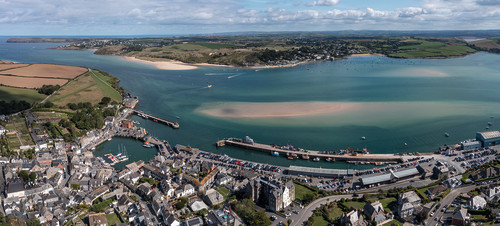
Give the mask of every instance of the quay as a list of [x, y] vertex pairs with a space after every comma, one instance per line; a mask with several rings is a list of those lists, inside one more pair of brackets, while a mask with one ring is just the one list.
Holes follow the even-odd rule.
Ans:
[[156, 122], [160, 122], [165, 124], [175, 129], [179, 129], [180, 125], [179, 126], [178, 122], [174, 122], [164, 119], [160, 118], [144, 112], [142, 111], [137, 110], [133, 110], [133, 112], [139, 116], [147, 119], [151, 119]]
[[225, 146], [225, 145], [264, 152], [271, 154], [277, 153], [282, 156], [296, 155], [299, 158], [306, 154], [309, 158], [330, 159], [334, 161], [342, 161], [365, 162], [375, 162], [396, 163], [400, 163], [405, 161], [401, 156], [397, 156], [393, 154], [367, 154], [355, 153], [351, 155], [347, 154], [340, 155], [336, 154], [323, 153], [319, 151], [309, 150], [290, 150], [277, 148], [270, 145], [256, 143], [252, 142], [248, 142], [240, 141], [233, 139], [226, 139], [217, 141], [217, 146]]

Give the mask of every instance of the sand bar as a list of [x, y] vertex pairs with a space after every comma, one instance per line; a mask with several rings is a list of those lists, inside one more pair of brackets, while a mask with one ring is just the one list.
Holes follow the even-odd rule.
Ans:
[[159, 69], [166, 70], [190, 70], [198, 68], [197, 66], [184, 63], [177, 61], [151, 61], [139, 59], [135, 57], [129, 57], [125, 56], [124, 59], [130, 61], [138, 62], [152, 65]]
[[361, 109], [363, 103], [335, 102], [283, 102], [257, 103], [232, 102], [228, 103], [214, 103], [206, 104], [196, 110], [199, 112], [210, 116], [226, 118], [259, 118], [282, 117], [291, 117], [308, 116], [328, 114], [355, 111]]

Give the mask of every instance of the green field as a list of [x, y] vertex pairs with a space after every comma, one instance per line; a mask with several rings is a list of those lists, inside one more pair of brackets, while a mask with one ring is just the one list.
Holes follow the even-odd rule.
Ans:
[[392, 226], [403, 225], [404, 223], [399, 221], [395, 219], [387, 223], [383, 224], [383, 226]]
[[477, 51], [465, 45], [464, 43], [453, 40], [444, 41], [416, 39], [409, 39], [401, 43], [408, 42], [414, 45], [408, 45], [400, 46], [399, 49], [402, 52], [389, 54], [390, 57], [411, 58], [442, 58], [454, 56], [463, 56]]
[[380, 202], [384, 208], [384, 210], [389, 212], [390, 210], [389, 206], [391, 202], [395, 202], [396, 200], [396, 198], [392, 197], [389, 197], [381, 199], [375, 198], [367, 200], [371, 203], [376, 201], [380, 201]]
[[299, 184], [295, 184], [295, 197], [296, 199], [303, 200], [304, 195], [307, 194], [311, 194], [315, 192], [313, 191], [308, 188], [304, 186]]
[[4, 101], [8, 102], [14, 100], [18, 101], [23, 100], [29, 103], [39, 102], [45, 98], [46, 96], [42, 94], [38, 93], [38, 91], [34, 89], [17, 88], [2, 86], [0, 86], [0, 101]]
[[113, 78], [105, 75], [96, 70], [92, 70], [92, 71], [78, 77], [74, 80], [70, 81], [67, 85], [63, 86], [59, 91], [48, 99], [55, 104], [60, 106], [64, 106], [70, 103], [91, 102], [89, 103], [95, 104], [99, 103], [103, 97], [108, 96], [113, 100], [117, 102], [121, 102], [121, 97], [120, 93], [111, 86], [109, 82], [113, 80]]
[[226, 198], [227, 199], [230, 193], [230, 192], [227, 188], [223, 186], [218, 186], [220, 187], [216, 188], [217, 191], [225, 197], [223, 198]]
[[329, 218], [333, 219], [337, 219], [338, 218], [342, 215], [343, 211], [338, 207], [334, 207], [328, 210], [328, 214]]
[[328, 226], [329, 224], [330, 223], [326, 221], [323, 217], [324, 216], [312, 216], [313, 220], [313, 226]]
[[108, 225], [114, 225], [118, 223], [122, 223], [116, 214], [117, 213], [111, 213], [113, 214], [108, 214], [107, 213], [106, 218], [108, 222]]
[[343, 204], [349, 209], [353, 208], [356, 209], [362, 209], [365, 205], [365, 203], [364, 202], [352, 201], [348, 201]]
[[211, 49], [218, 49], [229, 48], [238, 47], [230, 44], [216, 43], [201, 42], [197, 42], [196, 45], [198, 45]]

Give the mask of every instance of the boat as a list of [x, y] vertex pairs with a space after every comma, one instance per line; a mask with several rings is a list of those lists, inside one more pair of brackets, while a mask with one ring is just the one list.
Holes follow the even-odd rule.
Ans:
[[404, 145], [407, 146], [408, 145], [405, 141]]
[[119, 157], [122, 155], [122, 154], [123, 153], [119, 153], [114, 156]]
[[294, 157], [290, 155], [286, 157], [291, 160], [295, 158]]
[[484, 128], [488, 130], [490, 127], [488, 126]]
[[111, 136], [109, 139], [108, 137], [108, 141], [111, 141], [112, 140]]
[[276, 151], [275, 151], [271, 153], [273, 154], [271, 155], [275, 156], [279, 156], [279, 153]]
[[212, 86], [213, 85], [208, 85], [207, 88], [211, 88]]
[[325, 160], [328, 162], [333, 162], [334, 161], [333, 158], [330, 157]]
[[366, 140], [366, 138], [367, 137], [363, 136], [362, 135], [361, 140]]
[[315, 157], [313, 160], [313, 161], [318, 162], [320, 161], [320, 158], [319, 157]]
[[180, 119], [180, 116], [176, 116], [177, 119]]
[[445, 137], [449, 137], [450, 136], [449, 133], [445, 132], [444, 135]]
[[309, 160], [311, 158], [307, 155], [302, 155], [302, 159], [307, 160]]
[[490, 122], [486, 123], [489, 125], [487, 126], [492, 126], [492, 123]]
[[292, 153], [292, 157], [294, 158], [298, 158], [298, 155], [294, 153]]
[[92, 147], [91, 150], [96, 150], [96, 147]]

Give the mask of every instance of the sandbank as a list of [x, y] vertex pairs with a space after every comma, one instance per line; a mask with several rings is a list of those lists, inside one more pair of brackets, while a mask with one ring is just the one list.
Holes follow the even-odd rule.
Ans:
[[139, 59], [135, 57], [131, 57], [125, 56], [124, 58], [125, 60], [137, 62], [149, 64], [154, 66], [159, 69], [166, 70], [190, 70], [199, 68], [197, 66], [184, 63], [177, 61], [156, 61], [158, 62]]
[[261, 118], [284, 117], [292, 117], [309, 116], [348, 112], [360, 110], [363, 104], [361, 103], [339, 102], [279, 102], [257, 103], [253, 102], [249, 103], [241, 102], [233, 102], [229, 103], [212, 103], [206, 104], [196, 110], [203, 114], [216, 117], [229, 118]]

